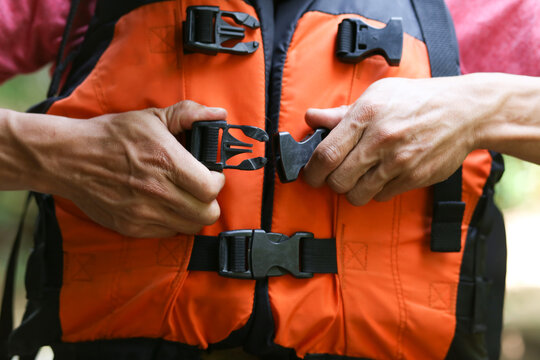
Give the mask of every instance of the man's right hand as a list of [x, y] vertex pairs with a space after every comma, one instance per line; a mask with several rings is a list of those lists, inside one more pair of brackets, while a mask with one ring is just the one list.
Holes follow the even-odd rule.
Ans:
[[77, 123], [74, 127], [82, 137], [69, 148], [55, 154], [47, 154], [57, 164], [51, 168], [60, 179], [57, 193], [71, 200], [95, 222], [128, 236], [137, 237], [168, 237], [180, 233], [195, 234], [205, 225], [213, 224], [220, 217], [220, 209], [216, 199], [225, 182], [223, 174], [209, 170], [192, 156], [174, 137], [191, 128], [193, 122], [204, 120], [223, 120], [228, 115], [224, 109], [206, 107], [191, 101], [183, 101], [170, 107], [162, 109], [148, 109], [117, 114], [109, 114], [87, 120], [71, 120]]

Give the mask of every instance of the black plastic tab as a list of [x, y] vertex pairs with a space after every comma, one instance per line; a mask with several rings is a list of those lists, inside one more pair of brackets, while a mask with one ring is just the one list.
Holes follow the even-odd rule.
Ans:
[[[261, 142], [265, 142], [269, 140], [267, 133], [263, 130], [254, 126], [240, 125], [229, 125], [226, 121], [220, 120], [218, 121], [202, 121], [194, 123], [192, 129], [188, 144], [188, 148], [193, 156], [211, 170], [223, 172], [223, 169], [254, 170], [261, 168], [266, 164], [267, 159], [263, 157], [250, 158], [243, 161], [238, 165], [228, 165], [227, 160], [238, 154], [253, 152], [250, 148], [254, 145], [238, 140], [229, 133], [229, 129], [239, 129], [248, 137]], [[220, 130], [222, 131], [220, 142]], [[218, 151], [220, 158], [218, 161]]]
[[184, 48], [184, 52], [199, 52], [211, 55], [215, 55], [219, 52], [239, 55], [250, 54], [256, 51], [259, 45], [257, 41], [247, 42], [238, 42], [231, 47], [223, 46], [224, 43], [230, 40], [242, 40], [245, 36], [245, 28], [233, 26], [223, 19], [223, 17], [229, 17], [237, 24], [245, 26], [252, 29], [256, 29], [260, 27], [258, 20], [246, 13], [223, 11], [218, 7], [210, 6], [191, 6], [187, 8], [186, 21], [183, 22]]
[[223, 276], [242, 279], [260, 279], [270, 276], [280, 276], [288, 273], [298, 278], [311, 278], [314, 273], [301, 271], [300, 256], [301, 250], [300, 241], [304, 239], [313, 239], [313, 233], [297, 232], [290, 238], [282, 234], [276, 233], [267, 233], [263, 230], [235, 230], [221, 233], [219, 237], [219, 274]]
[[375, 55], [382, 55], [390, 66], [398, 66], [401, 60], [403, 43], [403, 27], [401, 18], [391, 18], [384, 28], [374, 28], [358, 18], [344, 19], [339, 25], [338, 30], [336, 56], [342, 61], [349, 63], [356, 63], [361, 61], [368, 57]]
[[295, 141], [293, 137], [287, 132], [281, 132], [273, 137], [276, 156], [277, 172], [282, 183], [291, 182], [297, 179], [299, 173], [302, 167], [306, 165], [318, 144], [324, 139], [329, 132], [329, 129], [319, 128], [310, 136], [309, 136], [300, 142]]

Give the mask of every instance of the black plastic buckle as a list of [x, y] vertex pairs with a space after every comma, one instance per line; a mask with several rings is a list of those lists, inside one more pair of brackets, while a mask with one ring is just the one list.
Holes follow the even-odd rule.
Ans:
[[282, 183], [291, 182], [297, 179], [299, 173], [302, 167], [304, 167], [311, 157], [315, 149], [322, 140], [326, 137], [330, 130], [323, 128], [318, 128], [312, 135], [299, 142], [295, 141], [293, 137], [287, 132], [281, 132], [273, 137], [274, 144], [274, 149], [276, 156], [277, 172]]
[[313, 273], [301, 271], [300, 256], [300, 239], [313, 239], [313, 233], [297, 232], [290, 238], [285, 235], [277, 233], [267, 233], [262, 230], [233, 230], [235, 231], [222, 232], [219, 237], [219, 274], [227, 277], [243, 279], [260, 279], [270, 276], [280, 276], [288, 273], [298, 278], [311, 278]]
[[[238, 140], [229, 133], [229, 129], [239, 129], [248, 137], [261, 142], [265, 142], [269, 140], [267, 133], [263, 130], [257, 127], [244, 125], [230, 125], [225, 121], [219, 120], [217, 121], [205, 121], [195, 122], [192, 127], [191, 136], [189, 140], [188, 147], [193, 156], [211, 170], [218, 171], [223, 171], [223, 169], [256, 170], [262, 167], [266, 164], [267, 159], [263, 157], [250, 158], [243, 161], [238, 165], [227, 165], [227, 160], [238, 154], [252, 152], [250, 148], [254, 145]], [[221, 145], [219, 141], [220, 128], [222, 130]], [[218, 148], [220, 151], [220, 159], [218, 162]]]
[[382, 55], [390, 66], [398, 66], [401, 60], [403, 43], [403, 31], [401, 18], [391, 18], [384, 28], [379, 29], [371, 26], [360, 19], [356, 18], [344, 19], [339, 25], [338, 30], [336, 56], [342, 61], [349, 63], [357, 63], [368, 57], [375, 55]]
[[222, 46], [223, 43], [230, 40], [240, 40], [244, 38], [245, 34], [245, 29], [240, 27], [233, 26], [223, 19], [224, 16], [233, 19], [235, 23], [254, 29], [261, 27], [258, 20], [246, 13], [223, 11], [218, 7], [210, 6], [191, 6], [187, 8], [186, 21], [183, 22], [184, 48], [188, 52], [201, 52], [206, 54], [215, 55], [219, 52], [234, 54], [249, 54], [255, 52], [260, 44], [256, 41], [248, 42], [239, 42], [231, 47]]

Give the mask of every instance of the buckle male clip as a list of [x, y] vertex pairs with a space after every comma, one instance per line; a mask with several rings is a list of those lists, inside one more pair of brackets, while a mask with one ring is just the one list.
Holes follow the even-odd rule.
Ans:
[[245, 29], [240, 27], [233, 26], [223, 19], [223, 17], [228, 17], [234, 20], [235, 23], [253, 29], [261, 27], [258, 20], [246, 13], [225, 11], [220, 10], [219, 7], [209, 6], [191, 6], [187, 8], [187, 14], [186, 19], [183, 23], [184, 49], [188, 52], [201, 52], [206, 54], [215, 55], [219, 52], [234, 54], [250, 54], [256, 51], [259, 45], [257, 41], [247, 42], [238, 42], [233, 47], [222, 46], [223, 43], [230, 40], [240, 40], [244, 38], [245, 34]]
[[[261, 142], [265, 142], [269, 140], [267, 133], [263, 130], [257, 127], [244, 125], [230, 125], [224, 120], [217, 121], [205, 121], [195, 122], [192, 127], [191, 136], [189, 139], [188, 147], [191, 153], [194, 157], [205, 165], [208, 169], [221, 172], [223, 169], [256, 170], [262, 167], [266, 164], [267, 159], [263, 157], [259, 157], [247, 159], [236, 165], [230, 165], [226, 163], [228, 159], [239, 154], [252, 152], [250, 148], [254, 145], [238, 140], [229, 133], [230, 128], [239, 129], [248, 137]], [[219, 142], [220, 129], [222, 130], [221, 143]], [[220, 159], [218, 162], [218, 148], [220, 151]]]
[[312, 135], [300, 142], [296, 142], [289, 132], [281, 132], [273, 136], [273, 143], [276, 156], [277, 171], [281, 182], [284, 183], [291, 182], [297, 179], [300, 169], [305, 166], [311, 157], [315, 149], [318, 145], [328, 134], [330, 130], [323, 128], [318, 128]]
[[262, 230], [235, 230], [221, 233], [219, 237], [219, 274], [226, 277], [242, 279], [260, 279], [270, 276], [280, 276], [288, 273], [298, 278], [312, 278], [313, 273], [301, 271], [300, 246], [300, 239], [313, 239], [313, 233], [299, 232], [290, 237], [277, 233], [267, 233]]
[[373, 55], [382, 55], [390, 66], [398, 66], [401, 60], [403, 43], [403, 30], [401, 18], [391, 18], [384, 28], [379, 29], [371, 26], [360, 19], [356, 18], [349, 18], [343, 20], [339, 25], [338, 30], [336, 56], [342, 61], [349, 63], [357, 63]]

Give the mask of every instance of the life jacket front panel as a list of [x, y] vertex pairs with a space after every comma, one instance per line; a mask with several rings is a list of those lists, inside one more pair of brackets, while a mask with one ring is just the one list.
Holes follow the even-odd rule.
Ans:
[[[223, 278], [214, 272], [187, 272], [193, 237], [184, 235], [166, 239], [141, 239], [127, 238], [95, 224], [67, 200], [57, 198], [57, 216], [63, 234], [64, 268], [64, 281], [61, 293], [60, 315], [64, 342], [74, 342], [104, 339], [144, 337], [165, 339], [202, 347], [222, 340], [246, 323], [252, 311], [254, 282]], [[187, 7], [197, 5], [220, 6], [222, 10], [245, 12], [257, 18], [255, 11], [242, 0], [224, 3], [217, 1], [163, 1], [142, 6], [123, 16], [116, 24], [114, 38], [88, 77], [70, 96], [55, 103], [48, 113], [78, 118], [88, 118], [109, 113], [116, 113], [153, 107], [167, 107], [187, 98], [208, 106], [227, 108], [229, 124], [247, 124], [264, 128], [265, 110], [265, 79], [264, 56], [262, 49], [249, 56], [184, 54], [181, 37]], [[204, 229], [203, 235], [216, 235], [227, 229], [259, 228], [262, 191], [262, 171], [241, 172], [225, 170], [226, 183], [218, 198], [222, 214], [217, 223]], [[245, 40], [262, 42], [260, 30], [247, 30]], [[254, 144], [253, 156], [264, 156], [264, 143]], [[241, 132], [233, 133], [240, 138]]]
[[[373, 201], [364, 206], [356, 207], [326, 187], [315, 189], [308, 186], [300, 177], [296, 182], [283, 184], [276, 182], [272, 231], [289, 234], [299, 231], [312, 231], [316, 238], [336, 238], [338, 275], [316, 275], [308, 281], [287, 276], [269, 279], [269, 292], [276, 329], [275, 343], [295, 350], [300, 357], [309, 354], [333, 354], [376, 359], [411, 358], [444, 358], [452, 340], [456, 324], [455, 309], [462, 253], [435, 253], [430, 250], [431, 221], [433, 202], [430, 188], [414, 190], [380, 203]], [[403, 54], [399, 67], [390, 67], [381, 56], [373, 56], [355, 65], [340, 62], [335, 55], [335, 45], [339, 23], [346, 18], [361, 18], [372, 26], [383, 27], [383, 23], [362, 16], [362, 12], [338, 15], [308, 10], [298, 22], [288, 50], [283, 72], [279, 122], [279, 130], [289, 132], [299, 141], [314, 131], [305, 124], [304, 115], [308, 108], [330, 108], [353, 103], [376, 80], [387, 77], [425, 78], [431, 76], [427, 49], [422, 41], [408, 34], [404, 34]], [[491, 158], [485, 150], [468, 157], [464, 167], [464, 197], [466, 207], [461, 242], [465, 242], [467, 227], [490, 170]], [[305, 64], [316, 64], [316, 72], [313, 67]], [[473, 175], [470, 168], [476, 169]]]

